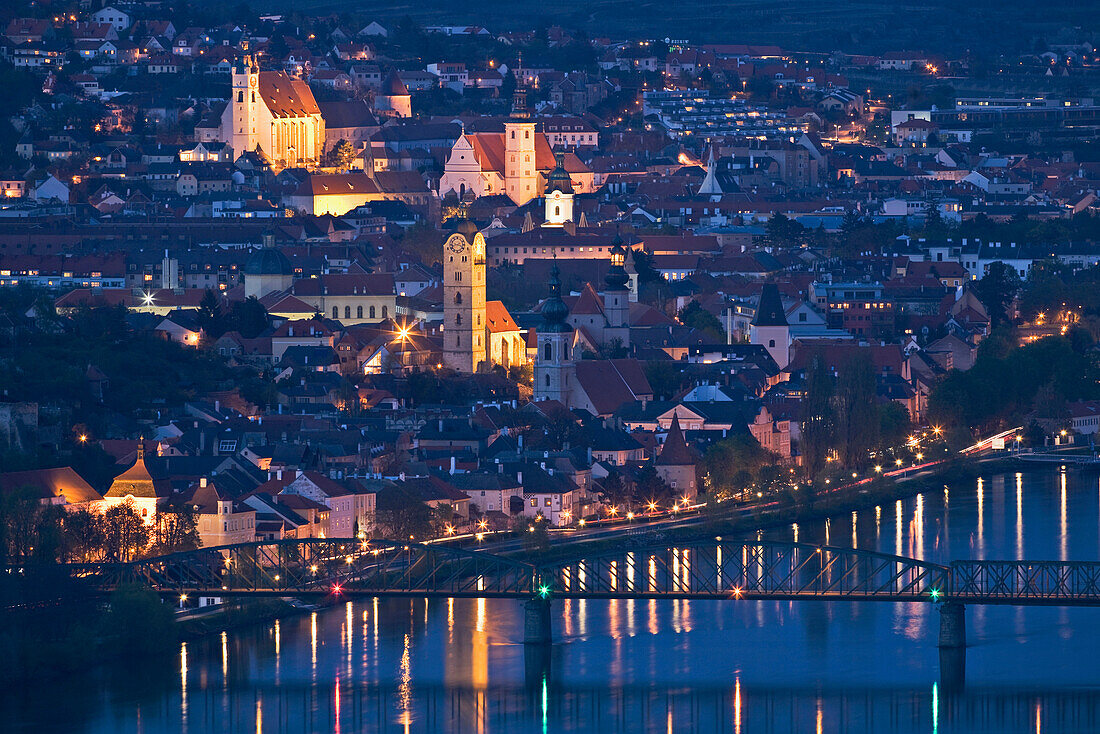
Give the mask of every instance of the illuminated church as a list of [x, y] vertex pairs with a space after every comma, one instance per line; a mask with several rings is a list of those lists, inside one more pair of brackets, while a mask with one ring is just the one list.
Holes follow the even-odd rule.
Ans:
[[[452, 192], [463, 199], [469, 191], [476, 197], [506, 194], [516, 205], [521, 206], [541, 196], [546, 187], [549, 174], [559, 165], [545, 132], [537, 131], [535, 122], [515, 119], [504, 123], [504, 132], [464, 132], [455, 143], [445, 165], [445, 171], [440, 181], [440, 195]], [[564, 153], [560, 162], [568, 174], [573, 191], [578, 194], [593, 193], [595, 189], [593, 172], [574, 153]]]
[[521, 366], [527, 363], [526, 344], [518, 326], [501, 301], [486, 301], [486, 245], [484, 237], [463, 212], [455, 231], [445, 240], [443, 253], [444, 273], [443, 288], [444, 294], [443, 365], [462, 373], [483, 371], [495, 365], [504, 367]]
[[230, 145], [236, 156], [259, 149], [278, 167], [298, 167], [319, 161], [325, 145], [325, 124], [318, 105], [308, 84], [281, 71], [259, 71], [248, 55], [234, 67], [232, 74], [232, 96], [222, 115], [218, 139]]

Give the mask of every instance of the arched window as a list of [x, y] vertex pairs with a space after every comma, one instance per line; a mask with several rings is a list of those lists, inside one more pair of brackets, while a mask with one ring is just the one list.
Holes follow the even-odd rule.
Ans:
[[461, 314], [456, 314], [455, 317], [455, 325], [460, 327], [462, 319]]
[[548, 389], [550, 386], [550, 376], [547, 372], [544, 379], [545, 383], [545, 385]]
[[381, 315], [383, 319], [388, 318], [388, 307], [384, 305], [383, 304], [381, 312]]
[[332, 310], [332, 318], [336, 320], [339, 316], [338, 307], [333, 307]]
[[560, 206], [555, 206], [555, 208], [554, 212], [555, 216], [560, 216]]
[[550, 342], [546, 342], [544, 346], [543, 355], [544, 360], [548, 361], [552, 360], [552, 346]]
[[456, 292], [455, 295], [454, 301], [455, 305], [460, 305], [462, 302], [462, 297], [460, 292]]
[[243, 91], [239, 91], [238, 93], [237, 102], [239, 103], [243, 103], [244, 101], [244, 95]]
[[351, 311], [350, 306], [345, 306], [344, 311], [344, 318], [346, 319], [350, 319], [351, 317]]
[[376, 312], [375, 305], [374, 307], [373, 305], [369, 307], [369, 318], [373, 320], [376, 316]]
[[769, 340], [769, 347], [770, 347], [774, 348], [776, 344], [774, 339], [770, 339], [772, 340]]
[[357, 306], [357, 318], [362, 320], [363, 316], [363, 308], [360, 304], [360, 306]]
[[254, 104], [256, 101], [255, 90], [251, 94], [251, 100]]

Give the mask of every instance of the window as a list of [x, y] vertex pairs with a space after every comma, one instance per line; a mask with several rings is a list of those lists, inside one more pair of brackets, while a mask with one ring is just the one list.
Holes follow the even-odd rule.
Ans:
[[344, 318], [346, 319], [350, 319], [351, 315], [351, 311], [350, 306], [345, 306], [344, 311]]
[[235, 452], [237, 443], [235, 439], [223, 439], [219, 441], [219, 452], [222, 453]]
[[332, 318], [337, 320], [338, 316], [338, 307], [333, 307], [332, 310]]
[[550, 376], [547, 372], [544, 379], [545, 385], [545, 387], [548, 388], [550, 387]]
[[456, 292], [454, 300], [455, 305], [459, 305], [463, 302], [462, 301], [461, 293], [457, 292]]
[[537, 498], [531, 498], [530, 503], [531, 507], [536, 507], [538, 506], [538, 502]]
[[455, 323], [456, 327], [461, 325], [462, 318], [461, 314], [456, 314], [455, 317]]
[[375, 306], [371, 305], [369, 308], [369, 318], [371, 319], [375, 319], [376, 315], [376, 313]]
[[383, 319], [388, 318], [388, 307], [384, 305], [382, 307], [381, 315]]
[[548, 497], [544, 499], [544, 506], [547, 507], [551, 507], [552, 503], [551, 499], [552, 498]]
[[362, 320], [363, 316], [363, 308], [360, 304], [360, 306], [357, 306], [357, 318]]
[[769, 347], [775, 348], [776, 343], [774, 339], [770, 339], [772, 340], [769, 340]]

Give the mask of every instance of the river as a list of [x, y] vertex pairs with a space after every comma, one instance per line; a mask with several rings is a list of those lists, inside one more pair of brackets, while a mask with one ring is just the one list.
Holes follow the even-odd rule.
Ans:
[[[1100, 609], [968, 607], [965, 686], [943, 683], [936, 641], [939, 613], [929, 604], [713, 601], [554, 601], [554, 644], [548, 660], [524, 652], [521, 603], [502, 600], [361, 599], [329, 610], [186, 644], [169, 660], [108, 664], [65, 680], [42, 682], [42, 688], [7, 705], [4, 730], [21, 732], [297, 734], [301, 732], [604, 732], [856, 733], [861, 732], [1100, 732]], [[1043, 471], [986, 477], [866, 511], [768, 532], [769, 537], [866, 548], [939, 562], [961, 559], [1097, 560], [1100, 556], [1100, 480], [1096, 473]]]

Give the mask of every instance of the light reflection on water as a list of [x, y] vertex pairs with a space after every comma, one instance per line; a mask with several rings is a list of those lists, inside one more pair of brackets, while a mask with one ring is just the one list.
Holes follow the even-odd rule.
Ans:
[[[132, 664], [111, 664], [82, 679], [64, 682], [65, 705], [57, 705], [51, 685], [39, 695], [0, 700], [18, 731], [111, 733], [318, 732], [808, 732], [1100, 732], [1100, 609], [969, 607], [965, 689], [945, 688], [936, 643], [938, 616], [928, 604], [640, 600], [554, 602], [556, 645], [545, 655], [523, 648], [521, 603], [503, 600], [360, 599], [323, 612], [182, 645], [176, 656], [135, 673]], [[1095, 474], [1003, 475], [821, 522], [805, 522], [766, 533], [766, 537], [818, 543], [826, 539], [937, 562], [975, 557], [1051, 559], [1100, 559], [1100, 485]], [[682, 574], [691, 566], [690, 553], [676, 556]]]

